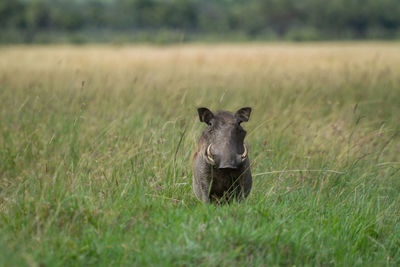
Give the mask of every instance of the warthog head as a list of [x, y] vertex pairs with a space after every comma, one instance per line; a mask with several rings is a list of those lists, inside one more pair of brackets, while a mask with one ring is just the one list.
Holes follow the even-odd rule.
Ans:
[[202, 144], [202, 151], [198, 151], [198, 153], [204, 153], [207, 162], [219, 169], [238, 169], [247, 158], [247, 149], [243, 142], [247, 132], [242, 128], [241, 123], [248, 121], [251, 113], [251, 107], [245, 107], [240, 109], [235, 113], [224, 111], [219, 111], [214, 114], [207, 108], [201, 107], [203, 108], [198, 108], [199, 117], [201, 122], [205, 122], [208, 126], [203, 132], [200, 141]]

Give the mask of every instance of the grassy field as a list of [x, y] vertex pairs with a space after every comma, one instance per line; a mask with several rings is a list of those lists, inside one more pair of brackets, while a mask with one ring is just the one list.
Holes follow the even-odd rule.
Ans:
[[[0, 266], [57, 266], [176, 265], [180, 266], [315, 265], [375, 266], [400, 265], [400, 43], [318, 43], [312, 44], [189, 45], [161, 47], [75, 46], [13, 46], [0, 48]], [[203, 125], [199, 122], [196, 109], [200, 106], [234, 111], [243, 106], [253, 106], [251, 121], [245, 124], [254, 181], [253, 190], [245, 202], [222, 206], [201, 204], [195, 197], [191, 187], [191, 156]]]

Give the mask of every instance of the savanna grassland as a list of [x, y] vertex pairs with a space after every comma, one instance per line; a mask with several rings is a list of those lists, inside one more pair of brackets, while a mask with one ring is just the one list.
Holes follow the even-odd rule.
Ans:
[[[6, 266], [167, 265], [189, 266], [302, 265], [400, 265], [400, 43], [317, 43], [312, 44], [187, 45], [161, 47], [149, 46], [5, 46], [0, 49], [0, 265]], [[252, 192], [246, 201], [229, 205], [204, 205], [195, 198], [191, 188], [191, 159], [196, 140], [204, 126], [198, 120], [196, 107], [235, 110], [244, 106], [254, 107], [250, 121], [243, 125], [246, 130], [254, 182]]]

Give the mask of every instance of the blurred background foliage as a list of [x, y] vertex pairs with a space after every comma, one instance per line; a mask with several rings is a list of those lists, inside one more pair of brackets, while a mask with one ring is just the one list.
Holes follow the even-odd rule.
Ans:
[[343, 39], [396, 39], [400, 37], [400, 0], [394, 0], [260, 0], [94, 0], [0, 0], [0, 42], [6, 43], [99, 42], [127, 42], [138, 41], [163, 43], [168, 42], [202, 41], [285, 40], [301, 41]]

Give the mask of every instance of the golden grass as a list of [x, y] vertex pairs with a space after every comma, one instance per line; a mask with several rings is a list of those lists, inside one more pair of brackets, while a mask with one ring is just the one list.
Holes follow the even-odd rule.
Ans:
[[[351, 126], [355, 115], [351, 113], [355, 107], [374, 113], [371, 109], [385, 106], [386, 97], [397, 93], [395, 86], [399, 82], [400, 64], [399, 43], [326, 43], [298, 44], [272, 43], [274, 44], [212, 45], [204, 45], [198, 44], [162, 47], [152, 46], [86, 46], [79, 47], [67, 46], [19, 46], [3, 47], [0, 51], [0, 74], [2, 84], [14, 88], [13, 92], [25, 95], [30, 92], [20, 88], [38, 88], [49, 93], [64, 92], [81, 95], [82, 88], [92, 93], [88, 98], [96, 104], [89, 106], [93, 113], [99, 112], [99, 105], [105, 105], [104, 97], [115, 100], [116, 109], [108, 112], [121, 112], [118, 106], [132, 105], [150, 115], [163, 114], [176, 115], [186, 117], [188, 113], [195, 115], [195, 107], [203, 105], [213, 108], [236, 108], [247, 104], [255, 108], [252, 123], [253, 128], [260, 124], [264, 127], [291, 122], [293, 127], [302, 137], [315, 140], [308, 147], [318, 146], [317, 150], [325, 145], [332, 146], [332, 137], [340, 143], [352, 134]], [[376, 133], [369, 133], [367, 137], [360, 138], [367, 132], [356, 133], [358, 142], [382, 134], [386, 131], [378, 128]], [[17, 105], [23, 105], [23, 96], [20, 101]], [[379, 109], [375, 115], [379, 115]]]

